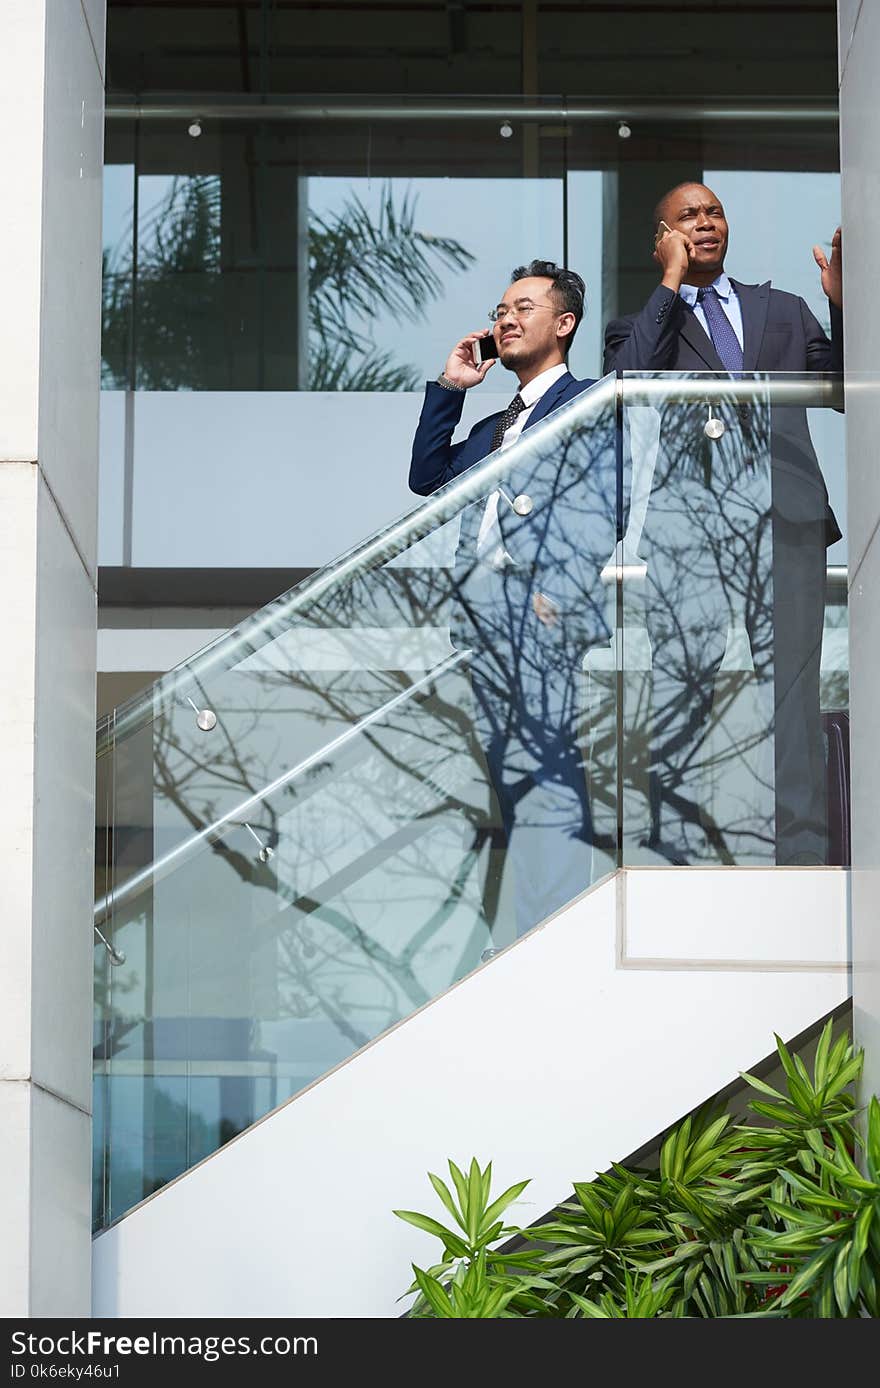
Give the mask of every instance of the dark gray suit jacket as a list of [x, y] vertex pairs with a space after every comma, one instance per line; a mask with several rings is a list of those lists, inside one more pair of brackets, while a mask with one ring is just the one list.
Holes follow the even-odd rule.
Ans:
[[[743, 325], [743, 370], [747, 372], [843, 372], [842, 314], [831, 304], [831, 340], [801, 297], [763, 285], [747, 285], [731, 279], [740, 302]], [[605, 335], [604, 371], [725, 371], [724, 367], [694, 312], [678, 294], [660, 284], [639, 313], [609, 322]], [[827, 544], [833, 543], [841, 533], [832, 512], [802, 407], [774, 407], [771, 413], [773, 502], [776, 513], [793, 522], [824, 520]]]

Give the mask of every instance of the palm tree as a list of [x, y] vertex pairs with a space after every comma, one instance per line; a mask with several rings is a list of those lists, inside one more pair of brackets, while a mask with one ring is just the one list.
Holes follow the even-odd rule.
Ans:
[[[385, 184], [376, 220], [356, 194], [349, 197], [340, 212], [323, 216], [310, 212], [308, 234], [309, 388], [318, 391], [407, 390], [417, 385], [417, 371], [396, 361], [392, 352], [374, 348], [372, 337], [375, 320], [381, 313], [406, 322], [423, 320], [429, 304], [443, 295], [443, 269], [463, 270], [475, 259], [459, 242], [417, 228], [415, 196], [407, 192], [397, 203], [391, 184]], [[221, 247], [221, 182], [217, 175], [174, 178], [164, 199], [140, 228], [135, 286], [131, 228], [114, 249], [104, 253], [103, 302], [103, 384], [109, 388], [128, 388], [132, 379], [132, 353], [136, 355], [138, 387], [157, 390], [216, 388], [218, 342], [217, 319], [223, 287]]]
[[396, 208], [392, 186], [385, 184], [376, 223], [357, 195], [349, 198], [340, 212], [328, 218], [310, 216], [309, 237], [310, 389], [316, 390], [408, 390], [418, 385], [418, 372], [395, 362], [392, 353], [374, 349], [371, 334], [376, 314], [385, 311], [399, 321], [415, 322], [425, 319], [428, 304], [442, 296], [444, 288], [440, 268], [465, 269], [475, 258], [459, 242], [418, 230], [415, 221], [417, 199], [407, 192]]

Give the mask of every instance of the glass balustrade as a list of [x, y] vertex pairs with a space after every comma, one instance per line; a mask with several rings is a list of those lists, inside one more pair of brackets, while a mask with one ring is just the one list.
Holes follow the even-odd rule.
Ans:
[[[101, 795], [108, 808], [104, 888], [96, 908], [99, 1013], [96, 1058], [97, 1223], [104, 1225], [473, 970], [489, 950], [499, 950], [571, 900], [617, 863], [617, 833], [593, 835], [585, 775], [584, 650], [611, 639], [602, 569], [613, 557], [617, 532], [616, 383], [609, 378], [383, 532], [250, 619], [111, 717], [100, 731]], [[593, 750], [593, 797], [616, 824], [614, 740]], [[538, 592], [551, 615], [535, 615]]]
[[96, 924], [95, 1223], [101, 1228], [329, 1071], [622, 865], [771, 865], [779, 861], [840, 862], [845, 800], [846, 643], [843, 562], [829, 568], [824, 493], [806, 412], [826, 476], [836, 478], [835, 433], [820, 426], [838, 403], [833, 380], [708, 376], [607, 377], [387, 528], [263, 609], [115, 713], [99, 728], [99, 804], [104, 808]]

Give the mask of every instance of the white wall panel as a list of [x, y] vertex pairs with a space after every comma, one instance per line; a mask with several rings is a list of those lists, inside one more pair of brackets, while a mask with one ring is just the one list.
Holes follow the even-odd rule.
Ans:
[[7, 460], [35, 461], [37, 453], [41, 246], [40, 229], [42, 190], [44, 6], [34, 0], [5, 0], [0, 48], [0, 162], [4, 183], [3, 213], [0, 219], [0, 299], [3, 315], [0, 336], [0, 465]]
[[[192, 392], [137, 392], [134, 398], [133, 564], [145, 567], [313, 567], [323, 565], [421, 502], [407, 487], [412, 441], [422, 404], [422, 393]], [[123, 392], [102, 392], [101, 513], [101, 565], [120, 563], [119, 532], [102, 517], [119, 514], [125, 464], [123, 431], [119, 425]], [[511, 395], [476, 391], [468, 394], [460, 434], [484, 415], [506, 407]]]
[[771, 870], [692, 868], [677, 874], [662, 868], [628, 872], [626, 876], [626, 927], [621, 944], [621, 964], [642, 967], [654, 962], [659, 967], [737, 967], [747, 971], [770, 967], [784, 969], [842, 967], [848, 958], [848, 873], [841, 869], [779, 868]]
[[88, 1112], [91, 1108], [92, 990], [92, 930], [94, 843], [88, 826], [94, 825], [96, 616], [96, 594], [44, 482], [39, 494], [36, 686], [36, 744], [34, 761], [35, 835], [33, 897], [32, 1072], [34, 1079]]
[[88, 1178], [91, 1156], [91, 1127], [89, 1115], [35, 1085], [31, 1087], [32, 1133], [30, 1224], [31, 1264], [37, 1275], [31, 1281], [30, 1317], [88, 1317], [91, 1309], [90, 1280], [91, 1190]]
[[3, 927], [0, 931], [0, 1077], [21, 1079], [30, 1075], [30, 920], [33, 878], [33, 817], [34, 691], [36, 580], [35, 567], [38, 471], [32, 463], [0, 463], [0, 590], [4, 594], [3, 639], [0, 643], [0, 759], [3, 787], [0, 797], [0, 842], [3, 846], [0, 897]]
[[869, 548], [850, 591], [851, 666], [852, 812], [853, 870], [852, 874], [853, 996], [854, 1029], [858, 1043], [867, 1049], [863, 1089], [865, 1096], [880, 1092], [880, 930], [878, 926], [878, 903], [880, 899], [880, 826], [877, 819], [880, 796], [880, 738], [878, 734], [877, 703], [880, 687], [880, 542], [876, 537]]
[[31, 1086], [22, 1081], [0, 1080], [0, 1130], [4, 1134], [0, 1152], [0, 1275], [0, 1305], [5, 1318], [28, 1315], [30, 1237], [30, 1207], [31, 1185], [30, 1172]]
[[47, 27], [41, 342], [40, 346], [39, 463], [91, 576], [96, 570], [98, 404], [101, 307], [101, 186], [103, 147], [103, 86], [82, 10], [70, 0], [49, 6]]

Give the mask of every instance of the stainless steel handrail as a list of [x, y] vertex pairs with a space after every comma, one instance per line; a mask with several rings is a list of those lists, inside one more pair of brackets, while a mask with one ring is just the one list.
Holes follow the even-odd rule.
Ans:
[[544, 104], [511, 96], [508, 101], [466, 102], [410, 101], [395, 103], [348, 102], [319, 97], [294, 99], [268, 98], [264, 103], [231, 98], [203, 100], [186, 93], [178, 100], [108, 101], [104, 113], [109, 121], [138, 119], [159, 122], [197, 119], [278, 122], [295, 120], [381, 122], [424, 122], [499, 120], [534, 122], [592, 123], [649, 120], [692, 124], [702, 122], [763, 122], [784, 119], [798, 124], [837, 120], [838, 108], [834, 101], [705, 102], [701, 103], [596, 101], [589, 103], [554, 100]]
[[726, 373], [704, 374], [682, 377], [674, 373], [634, 373], [623, 373], [621, 381], [622, 401], [626, 405], [702, 402], [733, 402], [764, 401], [776, 406], [837, 408], [843, 405], [843, 377], [837, 373], [789, 374], [759, 374], [732, 378]]

